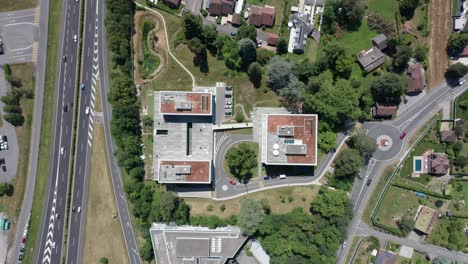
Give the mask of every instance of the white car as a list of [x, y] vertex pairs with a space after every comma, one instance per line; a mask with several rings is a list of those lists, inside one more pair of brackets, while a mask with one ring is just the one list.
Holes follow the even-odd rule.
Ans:
[[78, 207], [77, 210], [78, 213], [82, 212], [81, 211], [81, 207]]
[[52, 249], [55, 249], [55, 240], [52, 244]]
[[344, 249], [345, 248], [347, 244], [345, 240], [342, 244], [342, 248]]
[[462, 78], [459, 82], [459, 85], [463, 85], [465, 82], [464, 78], [463, 80]]
[[88, 115], [89, 115], [90, 109], [88, 105], [85, 110], [85, 114]]
[[74, 38], [74, 42], [77, 42], [77, 35], [75, 33], [73, 40]]
[[60, 152], [61, 155], [65, 154], [64, 153], [64, 149], [65, 148], [61, 147]]

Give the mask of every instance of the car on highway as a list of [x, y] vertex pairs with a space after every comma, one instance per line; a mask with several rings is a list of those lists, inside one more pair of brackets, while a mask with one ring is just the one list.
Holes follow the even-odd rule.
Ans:
[[407, 133], [405, 132], [404, 132], [400, 135], [400, 139], [404, 139], [406, 137]]
[[87, 115], [89, 115], [90, 110], [89, 106], [86, 106], [85, 113]]
[[68, 105], [64, 105], [63, 107], [63, 111], [66, 112], [68, 111]]
[[72, 212], [75, 212], [76, 211], [76, 207], [74, 205], [72, 208]]
[[65, 56], [63, 56], [62, 59], [63, 62], [66, 62], [67, 61], [67, 57]]
[[342, 244], [342, 248], [344, 249], [345, 248], [347, 244], [345, 240]]
[[75, 34], [73, 38], [75, 43], [76, 41], [77, 43], [77, 35]]
[[52, 243], [52, 249], [55, 249], [56, 244], [55, 241]]
[[371, 186], [370, 185], [372, 181], [372, 179], [368, 179], [367, 182], [367, 186]]
[[59, 219], [59, 213], [56, 213], [55, 217], [57, 218], [55, 219]]
[[80, 87], [82, 91], [83, 90], [85, 89], [85, 84], [83, 82]]
[[21, 241], [23, 244], [26, 243], [27, 239], [25, 236], [21, 239], [23, 240]]
[[61, 155], [65, 154], [64, 153], [64, 149], [65, 148], [61, 147], [60, 152]]
[[81, 211], [81, 207], [78, 207], [77, 210], [78, 213], [82, 212]]
[[229, 180], [229, 183], [232, 185], [237, 185], [237, 182], [233, 180]]

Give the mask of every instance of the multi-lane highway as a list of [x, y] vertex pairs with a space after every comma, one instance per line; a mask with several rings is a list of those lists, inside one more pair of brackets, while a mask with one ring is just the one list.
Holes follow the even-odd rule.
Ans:
[[86, 218], [91, 151], [92, 139], [92, 135], [94, 120], [97, 84], [99, 80], [98, 47], [98, 23], [99, 1], [85, 1], [84, 25], [82, 43], [82, 52], [81, 79], [79, 93], [79, 107], [77, 117], [77, 123], [73, 180], [71, 197], [71, 206], [72, 210], [69, 213], [67, 263], [73, 264], [78, 263], [82, 263], [83, 243], [84, 235], [86, 224]]
[[46, 198], [44, 204], [37, 249], [36, 263], [60, 263], [63, 252], [62, 248], [64, 237], [64, 222], [67, 206], [68, 189], [71, 160], [72, 143], [75, 106], [74, 106], [76, 86], [78, 54], [78, 40], [74, 37], [79, 35], [80, 23], [80, 1], [67, 0], [63, 2], [62, 18], [61, 16], [62, 23], [59, 54], [57, 80], [54, 124], [51, 153], [49, 165], [49, 174], [46, 193]]

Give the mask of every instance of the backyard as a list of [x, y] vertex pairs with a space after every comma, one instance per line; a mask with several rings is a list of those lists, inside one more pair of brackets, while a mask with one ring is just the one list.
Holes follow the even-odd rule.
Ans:
[[[240, 201], [243, 199], [252, 199], [260, 201], [266, 199], [271, 208], [271, 213], [276, 214], [283, 214], [292, 211], [293, 208], [301, 207], [306, 211], [310, 211], [310, 204], [319, 190], [319, 186], [313, 185], [312, 186], [290, 187], [285, 187], [248, 194], [240, 198], [231, 199], [226, 201], [217, 201], [201, 198], [185, 198], [184, 201], [192, 207], [190, 212], [192, 216], [210, 216], [215, 215], [225, 219], [233, 215], [237, 215], [240, 210]], [[208, 208], [212, 208], [211, 212]]]

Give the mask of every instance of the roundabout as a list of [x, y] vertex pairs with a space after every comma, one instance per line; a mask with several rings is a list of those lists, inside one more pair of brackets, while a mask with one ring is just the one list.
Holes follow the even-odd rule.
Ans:
[[377, 148], [373, 155], [374, 159], [382, 161], [386, 161], [391, 160], [397, 157], [401, 151], [403, 147], [403, 140], [400, 139], [401, 131], [394, 126], [389, 124], [372, 122], [373, 123], [366, 123], [365, 128], [367, 131], [367, 135], [375, 139], [376, 140]]

